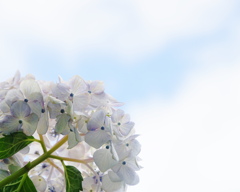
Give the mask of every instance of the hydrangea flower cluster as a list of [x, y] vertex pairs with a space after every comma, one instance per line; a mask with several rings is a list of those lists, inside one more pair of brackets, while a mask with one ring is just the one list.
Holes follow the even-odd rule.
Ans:
[[28, 172], [29, 177], [38, 191], [43, 192], [57, 192], [66, 191], [71, 183], [66, 176], [66, 166], [73, 166], [80, 171], [82, 179], [82, 187], [81, 191], [88, 192], [102, 191], [109, 192], [121, 192], [126, 191], [128, 185], [135, 185], [139, 182], [139, 178], [136, 172], [142, 167], [137, 163], [140, 159], [138, 155], [141, 149], [140, 143], [137, 140], [138, 135], [135, 134], [134, 123], [130, 120], [130, 116], [122, 110], [117, 108], [123, 105], [105, 92], [103, 82], [101, 81], [86, 81], [78, 76], [73, 76], [70, 80], [66, 81], [59, 77], [58, 83], [36, 80], [34, 76], [30, 75], [22, 77], [18, 71], [14, 77], [0, 84], [0, 137], [20, 132], [24, 133], [27, 136], [32, 136], [37, 142], [33, 142], [16, 153], [11, 157], [0, 160], [0, 170], [7, 174], [11, 174], [10, 165], [22, 167], [28, 165], [29, 162], [36, 162], [38, 158], [48, 154], [41, 162], [36, 163]]

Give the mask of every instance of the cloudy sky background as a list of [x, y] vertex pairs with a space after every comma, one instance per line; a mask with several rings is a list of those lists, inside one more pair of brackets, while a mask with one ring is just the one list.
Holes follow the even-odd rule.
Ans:
[[139, 185], [129, 188], [129, 192], [141, 192], [150, 191], [173, 192], [177, 191], [192, 192], [240, 192], [240, 125], [239, 120], [240, 110], [240, 57], [239, 53], [240, 45], [240, 3], [236, 0], [182, 0], [171, 0], [167, 1], [159, 0], [132, 0], [112, 1], [108, 0], [38, 1], [0, 1], [0, 62], [1, 66], [0, 75], [1, 81], [14, 75], [15, 71], [19, 69], [23, 75], [31, 73], [38, 79], [57, 81], [57, 76], [61, 75], [66, 80], [76, 74], [87, 80], [101, 80], [105, 82], [106, 91], [120, 101], [125, 103], [124, 110], [131, 115], [132, 119], [136, 124], [135, 129], [142, 135], [138, 138], [142, 144], [141, 163], [144, 167], [139, 173], [141, 181]]

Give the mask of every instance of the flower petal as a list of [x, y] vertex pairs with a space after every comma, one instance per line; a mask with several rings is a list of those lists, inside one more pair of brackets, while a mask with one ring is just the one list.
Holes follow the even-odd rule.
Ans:
[[110, 140], [110, 145], [111, 145], [110, 149], [112, 154], [113, 159], [116, 159], [114, 160], [119, 161], [119, 158], [114, 146], [112, 142]]
[[123, 181], [115, 172], [111, 171], [110, 171], [108, 172], [109, 178], [112, 180], [110, 181], [117, 182]]
[[57, 118], [57, 122], [55, 128], [55, 129], [57, 133], [61, 133], [67, 129], [68, 129], [68, 121], [70, 120], [70, 116], [67, 114], [60, 114]]
[[70, 132], [68, 138], [68, 149], [70, 149], [77, 145], [81, 140], [82, 142], [82, 139], [78, 132], [78, 130], [73, 126], [71, 122], [69, 122], [68, 125], [71, 131]]
[[31, 177], [31, 179], [35, 186], [37, 190], [37, 191], [42, 192], [44, 192], [45, 191], [47, 187], [47, 183], [43, 177], [38, 175]]
[[7, 134], [18, 131], [21, 127], [21, 124], [19, 124], [19, 120], [15, 117], [9, 115], [5, 115], [3, 119], [1, 119], [0, 124], [0, 132], [4, 132], [2, 133]]
[[43, 114], [42, 112], [38, 123], [37, 130], [38, 134], [41, 134], [42, 135], [46, 133], [48, 129], [49, 125], [49, 117], [47, 109]]
[[84, 81], [80, 76], [76, 75], [72, 77], [69, 82], [69, 86], [71, 87], [71, 90], [74, 95], [78, 95], [82, 93], [86, 90], [86, 86], [87, 87], [85, 82]]
[[94, 131], [89, 131], [85, 136], [85, 142], [89, 144], [91, 146], [98, 149], [99, 148], [104, 144], [110, 140], [111, 138], [111, 136], [106, 132], [102, 130], [98, 130]]
[[134, 123], [132, 122], [127, 122], [129, 123], [122, 124], [119, 128], [120, 133], [124, 136], [127, 136], [131, 131], [134, 126]]
[[117, 161], [112, 158], [112, 153], [111, 155], [110, 149], [99, 149], [101, 150], [97, 150], [93, 155], [93, 157], [94, 161], [102, 173], [103, 172], [104, 172], [111, 168], [118, 163]]
[[61, 100], [63, 101], [68, 97], [70, 93], [69, 94], [70, 89], [71, 88], [67, 85], [63, 83], [58, 83], [53, 89], [53, 94], [56, 98]]
[[134, 170], [125, 164], [126, 165], [122, 165], [119, 170], [116, 174], [125, 181], [126, 184], [131, 185], [136, 185], [139, 181], [139, 177]]
[[17, 85], [20, 80], [20, 75], [21, 77], [19, 70], [17, 70], [13, 78], [12, 79], [12, 83], [13, 85]]
[[48, 96], [47, 99], [48, 100], [53, 104], [64, 104], [64, 102], [54, 97], [50, 96]]
[[30, 136], [33, 135], [37, 128], [38, 123], [38, 119], [39, 120], [37, 115], [33, 113], [23, 119], [23, 126], [22, 124], [23, 131], [26, 135]]
[[86, 117], [82, 115], [80, 118], [79, 122], [78, 120], [78, 124], [77, 127], [78, 125], [78, 130], [83, 133], [86, 134], [88, 132], [87, 127], [87, 125], [88, 117]]
[[91, 92], [97, 94], [101, 94], [104, 90], [104, 83], [101, 81], [93, 81], [91, 82], [90, 83], [89, 88]]
[[36, 113], [40, 118], [41, 111], [44, 107], [43, 95], [41, 93], [37, 92], [33, 93], [28, 97], [28, 103], [33, 112]]
[[22, 94], [19, 90], [16, 89], [12, 89], [8, 91], [5, 97], [5, 100], [8, 105], [12, 105], [12, 103], [18, 100], [23, 100], [23, 98], [24, 98]]
[[49, 102], [47, 106], [48, 110], [49, 110], [49, 114], [51, 119], [55, 119], [59, 114], [61, 114], [60, 112], [62, 108], [66, 108], [65, 107], [62, 103], [62, 105], [58, 103], [56, 104], [51, 103], [53, 102]]
[[10, 108], [8, 104], [4, 101], [4, 100], [0, 102], [0, 110], [4, 113], [8, 113], [10, 110]]
[[70, 132], [68, 135], [68, 149], [70, 149], [77, 145], [78, 143], [77, 139], [76, 141], [75, 133], [74, 132]]
[[42, 112], [41, 112], [43, 108], [41, 104], [38, 102], [29, 101], [27, 102], [29, 106], [30, 107], [32, 112], [38, 115], [39, 119], [41, 116]]
[[88, 130], [93, 131], [101, 127], [102, 126], [103, 126], [105, 118], [105, 113], [101, 110], [97, 111], [92, 115], [92, 116], [89, 121], [87, 126]]
[[12, 115], [15, 117], [19, 118], [23, 118], [29, 115], [31, 111], [30, 107], [29, 106], [26, 102], [22, 101], [18, 101], [14, 102], [11, 106], [10, 110]]
[[108, 173], [106, 176], [105, 174], [102, 178], [102, 189], [108, 192], [124, 191], [124, 182], [120, 181], [118, 182], [114, 182], [110, 179]]
[[131, 149], [131, 151], [130, 156], [135, 157], [140, 153], [141, 149], [141, 144], [135, 139], [134, 139], [129, 142], [129, 146]]
[[117, 111], [114, 111], [111, 117], [113, 122], [116, 123], [120, 122], [124, 114], [124, 111], [119, 109], [115, 110]]
[[123, 115], [121, 122], [122, 124], [127, 123], [130, 121], [130, 115], [128, 114], [124, 114], [126, 115]]
[[36, 92], [40, 93], [41, 91], [41, 90], [38, 83], [33, 79], [26, 79], [22, 81], [20, 85], [20, 89], [21, 91], [28, 100], [31, 94]]
[[83, 111], [88, 105], [90, 101], [90, 97], [89, 94], [85, 93], [82, 94], [78, 95], [77, 95], [73, 97], [73, 110], [76, 111]]

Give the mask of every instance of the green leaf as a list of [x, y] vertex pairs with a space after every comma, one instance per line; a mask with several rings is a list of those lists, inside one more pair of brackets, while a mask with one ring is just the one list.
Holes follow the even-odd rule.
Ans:
[[28, 136], [26, 135], [22, 132], [16, 132], [9, 135], [6, 135], [2, 138], [0, 138], [0, 159], [2, 159], [7, 158], [12, 156], [19, 151], [28, 145], [32, 142], [33, 142], [34, 138], [33, 136]]
[[0, 170], [0, 181], [9, 176], [10, 175], [8, 171], [4, 170]]
[[11, 183], [7, 184], [3, 189], [3, 192], [37, 192], [37, 191], [33, 183], [30, 178], [29, 178], [27, 174], [24, 175], [20, 177], [16, 180]]
[[78, 192], [83, 190], [82, 185], [83, 178], [82, 177], [81, 173], [78, 169], [73, 166], [65, 166], [65, 172], [66, 188], [66, 192]]

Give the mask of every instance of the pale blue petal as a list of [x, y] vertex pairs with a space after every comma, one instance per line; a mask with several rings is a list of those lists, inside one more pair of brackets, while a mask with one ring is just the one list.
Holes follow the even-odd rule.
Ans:
[[[119, 143], [114, 145], [118, 155], [119, 159], [123, 159], [129, 156], [131, 152], [131, 146], [129, 144], [130, 143], [120, 142]], [[129, 146], [127, 146], [128, 143]]]
[[111, 138], [111, 137], [108, 133], [103, 130], [98, 130], [94, 131], [89, 131], [85, 136], [85, 142], [89, 144], [91, 146], [98, 149], [99, 148], [104, 144], [110, 140]]
[[114, 111], [111, 117], [113, 122], [116, 123], [120, 122], [124, 114], [124, 111], [119, 109], [115, 110], [117, 111]]
[[97, 150], [93, 155], [93, 157], [94, 161], [102, 173], [103, 172], [104, 172], [111, 168], [118, 163], [117, 161], [112, 158], [112, 153], [111, 155], [110, 149], [99, 149], [101, 150]]
[[44, 113], [42, 113], [38, 123], [37, 130], [38, 134], [41, 134], [42, 135], [46, 133], [48, 129], [49, 125], [49, 117], [47, 109]]
[[114, 182], [118, 182], [123, 181], [115, 172], [111, 171], [108, 172], [108, 173], [110, 180]]
[[131, 131], [134, 126], [134, 123], [132, 122], [127, 122], [129, 123], [122, 124], [119, 128], [120, 133], [124, 136], [127, 136]]
[[124, 124], [129, 122], [130, 120], [130, 115], [129, 114], [125, 114], [122, 118], [121, 123]]
[[90, 98], [89, 94], [85, 93], [82, 94], [78, 95], [77, 95], [73, 97], [73, 110], [76, 111], [82, 111], [87, 107], [90, 102]]
[[10, 107], [4, 100], [0, 102], [0, 110], [4, 113], [6, 113], [10, 112]]
[[31, 113], [31, 110], [29, 106], [26, 102], [22, 101], [18, 101], [14, 102], [11, 106], [10, 110], [12, 115], [15, 117], [19, 118], [23, 118], [27, 116]]
[[72, 77], [69, 82], [69, 86], [71, 87], [71, 90], [74, 95], [78, 95], [84, 92], [85, 92], [87, 87], [85, 82], [84, 81], [80, 76], [76, 75]]
[[70, 87], [67, 85], [63, 83], [59, 83], [54, 87], [52, 93], [53, 91], [53, 96], [54, 96], [58, 99], [62, 100], [63, 102], [70, 94]]
[[88, 130], [92, 131], [100, 128], [103, 126], [106, 115], [105, 115], [104, 111], [100, 110], [98, 111], [96, 111], [92, 116], [89, 121], [87, 126]]
[[124, 182], [120, 181], [121, 182], [115, 182], [111, 181], [111, 178], [110, 180], [109, 175], [104, 175], [102, 178], [102, 189], [108, 192], [115, 192], [119, 191], [120, 192], [124, 191], [123, 186], [124, 188]]
[[33, 135], [37, 128], [38, 123], [38, 119], [39, 120], [37, 115], [33, 113], [23, 119], [22, 128], [24, 133], [29, 136]]
[[90, 94], [91, 96], [90, 104], [95, 107], [100, 106], [102, 106], [104, 103], [106, 99], [106, 95], [104, 92], [100, 94]]
[[15, 117], [8, 115], [6, 116], [2, 119], [1, 118], [0, 125], [0, 132], [2, 132], [6, 134], [7, 134], [18, 131], [21, 127], [21, 124], [19, 124], [19, 119], [18, 119]]
[[141, 149], [141, 144], [135, 139], [133, 140], [130, 142], [129, 141], [129, 146], [131, 149], [131, 151], [130, 156], [135, 157], [140, 153]]
[[54, 119], [60, 114], [61, 106], [59, 103], [55, 104], [54, 104], [51, 102], [49, 102], [47, 107], [49, 111], [50, 118], [53, 119]]
[[77, 127], [78, 125], [78, 130], [82, 133], [86, 134], [88, 132], [87, 128], [87, 124], [88, 118], [84, 116], [81, 116], [79, 121], [78, 122]]
[[15, 89], [12, 89], [8, 91], [5, 97], [5, 100], [6, 102], [9, 106], [13, 104], [12, 103], [18, 100], [23, 100], [24, 98], [22, 94], [19, 90]]
[[111, 145], [110, 149], [112, 154], [113, 159], [116, 159], [114, 160], [119, 161], [119, 158], [114, 146], [112, 142], [110, 140], [110, 145]]
[[139, 166], [139, 165], [136, 158], [134, 157], [128, 157], [127, 160], [128, 167], [132, 168], [134, 171], [138, 171], [143, 167]]
[[92, 93], [97, 94], [101, 94], [104, 90], [104, 83], [101, 81], [93, 81], [91, 82], [90, 83], [89, 88]]
[[126, 184], [131, 185], [135, 185], [139, 183], [139, 177], [134, 170], [125, 164], [126, 165], [122, 165], [118, 172], [116, 173], [119, 177], [123, 179]]
[[27, 103], [30, 107], [32, 112], [38, 115], [39, 119], [41, 116], [42, 112], [41, 112], [43, 108], [41, 104], [42, 103], [37, 102], [29, 101]]

